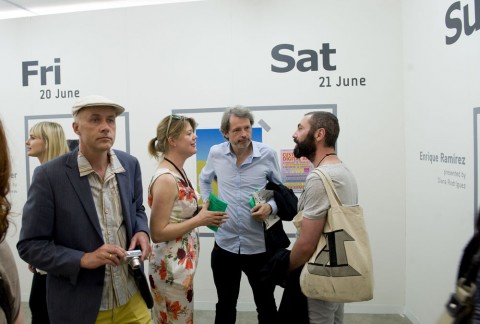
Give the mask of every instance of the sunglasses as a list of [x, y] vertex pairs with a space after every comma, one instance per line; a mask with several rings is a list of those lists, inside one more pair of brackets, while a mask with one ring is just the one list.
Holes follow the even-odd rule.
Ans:
[[182, 121], [186, 119], [186, 117], [185, 116], [181, 116], [172, 114], [170, 116], [167, 128], [166, 135], [166, 139], [168, 139], [170, 132], [170, 128], [172, 120], [173, 119], [178, 120], [182, 120]]

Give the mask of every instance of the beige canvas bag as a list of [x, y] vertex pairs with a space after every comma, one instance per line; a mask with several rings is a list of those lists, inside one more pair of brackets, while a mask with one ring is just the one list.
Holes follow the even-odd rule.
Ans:
[[[307, 297], [332, 302], [355, 302], [371, 300], [373, 296], [373, 267], [370, 246], [363, 215], [363, 209], [359, 206], [348, 207], [342, 205], [330, 177], [318, 168], [313, 171], [317, 173], [323, 181], [331, 206], [328, 211], [324, 231], [314, 253], [308, 262], [303, 267], [300, 278], [300, 283], [302, 291]], [[299, 213], [293, 223], [298, 224], [303, 214]]]

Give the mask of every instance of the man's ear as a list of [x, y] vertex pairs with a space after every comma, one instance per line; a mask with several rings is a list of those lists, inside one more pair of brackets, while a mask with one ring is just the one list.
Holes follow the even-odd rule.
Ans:
[[77, 122], [73, 122], [72, 125], [73, 131], [76, 133], [74, 134], [80, 135], [78, 124]]
[[318, 129], [317, 129], [315, 137], [316, 141], [318, 141], [322, 140], [325, 136], [325, 130], [324, 128], [320, 128]]

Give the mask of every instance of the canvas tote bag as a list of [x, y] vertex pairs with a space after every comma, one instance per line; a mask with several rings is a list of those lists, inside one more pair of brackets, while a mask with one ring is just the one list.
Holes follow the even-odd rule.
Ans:
[[371, 300], [373, 296], [373, 270], [370, 246], [363, 216], [363, 211], [360, 206], [348, 207], [342, 205], [330, 177], [318, 168], [313, 171], [320, 176], [324, 184], [331, 206], [328, 211], [324, 231], [318, 243], [316, 250], [308, 262], [304, 265], [300, 277], [300, 283], [302, 291], [307, 297], [332, 302], [355, 302]]

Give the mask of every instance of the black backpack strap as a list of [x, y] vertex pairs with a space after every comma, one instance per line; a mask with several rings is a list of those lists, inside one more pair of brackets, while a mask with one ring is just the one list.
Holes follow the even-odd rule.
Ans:
[[470, 285], [472, 282], [475, 283], [480, 266], [480, 248], [472, 258], [469, 266], [467, 271], [464, 276], [465, 280], [465, 285], [471, 286]]
[[465, 247], [461, 258], [458, 270], [457, 277], [458, 281], [461, 277], [467, 282], [465, 282], [468, 286], [472, 282], [476, 282], [476, 276], [478, 272], [480, 265], [480, 233], [476, 232]]
[[138, 288], [146, 304], [148, 309], [149, 309], [153, 308], [154, 304], [153, 298], [150, 292], [150, 289], [145, 276], [141, 268], [135, 269], [131, 269], [131, 267], [129, 267], [129, 271], [132, 273]]
[[465, 278], [470, 267], [470, 265], [480, 247], [480, 239], [478, 233], [475, 233], [475, 234], [470, 240], [465, 247], [462, 254], [457, 274], [457, 280], [461, 278]]

